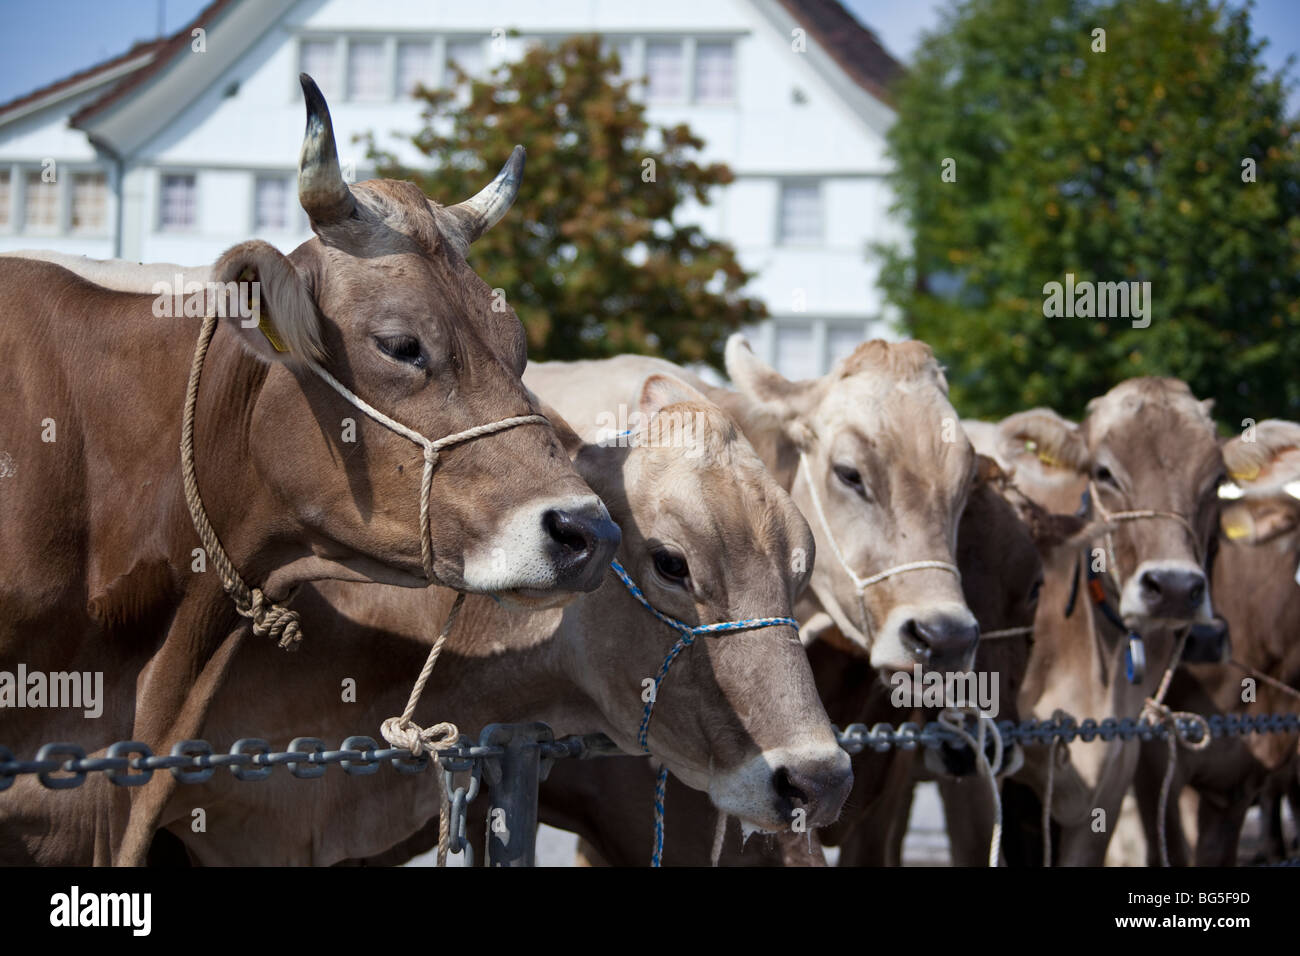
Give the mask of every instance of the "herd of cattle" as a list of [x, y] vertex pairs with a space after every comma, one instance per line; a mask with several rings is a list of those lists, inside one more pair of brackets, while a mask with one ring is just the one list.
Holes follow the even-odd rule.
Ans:
[[[727, 389], [661, 360], [634, 356], [527, 367], [522, 326], [466, 263], [468, 244], [503, 217], [519, 185], [520, 155], [476, 198], [442, 207], [407, 182], [342, 180], [325, 101], [305, 76], [308, 112], [298, 191], [316, 236], [289, 255], [250, 241], [184, 276], [238, 298], [241, 278], [260, 284], [261, 324], [240, 320], [242, 302], [223, 301], [192, 411], [198, 494], [223, 549], [260, 602], [285, 605], [302, 625], [298, 655], [254, 638], [200, 551], [177, 450], [198, 323], [154, 317], [155, 285], [178, 269], [26, 252], [0, 259], [0, 385], [6, 398], [0, 445], [9, 462], [0, 489], [0, 668], [104, 673], [106, 703], [98, 720], [67, 709], [0, 711], [0, 743], [21, 755], [61, 739], [100, 753], [114, 740], [139, 740], [161, 753], [181, 739], [345, 739], [398, 714], [458, 591], [467, 594], [415, 717], [472, 730], [491, 722], [546, 721], [558, 735], [600, 732], [639, 755], [648, 686], [682, 636], [665, 618], [694, 625], [788, 617], [799, 622], [699, 636], [656, 688], [644, 757], [558, 762], [541, 789], [541, 820], [579, 834], [587, 862], [642, 866], [649, 859], [656, 767], [669, 769], [665, 864], [810, 865], [838, 845], [840, 865], [898, 864], [915, 783], [937, 780], [956, 864], [983, 865], [1000, 816], [1003, 863], [1038, 865], [1046, 834], [1055, 865], [1102, 864], [1126, 794], [1134, 792], [1154, 863], [1161, 805], [1172, 864], [1234, 865], [1247, 809], [1296, 796], [1297, 738], [1283, 735], [1217, 738], [1205, 749], [1178, 748], [1168, 800], [1159, 800], [1171, 748], [1157, 739], [1000, 748], [993, 789], [970, 748], [844, 752], [831, 726], [933, 720], [934, 708], [897, 705], [897, 689], [927, 674], [984, 673], [996, 682], [997, 718], [1138, 718], [1155, 695], [1170, 709], [1208, 715], [1300, 710], [1300, 605], [1300, 425], [1269, 419], [1223, 441], [1205, 403], [1177, 379], [1130, 379], [1094, 400], [1079, 424], [1040, 408], [995, 423], [961, 422], [931, 349], [919, 342], [866, 341], [822, 379], [792, 382], [762, 363], [738, 335], [726, 346]], [[167, 774], [130, 790], [93, 775], [77, 790], [49, 791], [25, 775], [0, 795], [0, 860], [6, 863], [142, 865], [179, 841], [194, 864], [401, 863], [435, 844], [441, 797], [433, 775], [297, 778], [281, 773], [254, 785], [224, 775], [182, 788]], [[539, 413], [547, 417], [441, 449], [421, 495], [421, 449], [390, 424], [433, 438]], [[612, 435], [605, 423], [633, 409], [634, 428]], [[1184, 817], [1185, 790], [1197, 796], [1193, 828]], [[1286, 853], [1280, 828], [1270, 827], [1271, 853]], [[615, 558], [639, 592], [608, 570]]]

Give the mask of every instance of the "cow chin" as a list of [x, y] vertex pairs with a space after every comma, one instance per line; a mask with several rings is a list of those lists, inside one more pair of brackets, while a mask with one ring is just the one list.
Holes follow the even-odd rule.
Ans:
[[837, 819], [853, 781], [848, 754], [833, 743], [823, 745], [763, 751], [730, 771], [711, 775], [707, 782], [707, 792], [714, 805], [721, 811], [739, 819], [746, 829], [773, 832], [789, 829], [797, 823], [810, 829], [825, 826]]

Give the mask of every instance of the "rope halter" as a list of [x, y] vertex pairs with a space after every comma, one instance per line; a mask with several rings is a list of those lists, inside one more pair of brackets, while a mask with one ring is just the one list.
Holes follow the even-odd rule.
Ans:
[[[865, 593], [867, 588], [897, 575], [920, 570], [941, 570], [949, 572], [961, 580], [960, 570], [952, 562], [940, 560], [920, 560], [899, 564], [865, 578], [860, 577], [850, 564], [838, 544], [825, 515], [805, 453], [801, 451], [799, 469], [805, 477], [816, 516], [838, 562], [853, 583], [857, 593], [864, 626], [871, 630], [871, 618], [866, 606]], [[848, 616], [840, 609], [840, 615], [848, 621]], [[863, 635], [864, 639], [869, 643], [869, 636]]]
[[[1175, 521], [1187, 531], [1199, 566], [1204, 567], [1204, 557], [1201, 552], [1198, 534], [1188, 519], [1183, 515], [1176, 512], [1150, 509], [1108, 512], [1099, 497], [1095, 483], [1090, 478], [1087, 490], [1089, 505], [1094, 508], [1101, 521], [1108, 526], [1122, 522], [1159, 518]], [[1123, 590], [1113, 547], [1112, 535], [1114, 529], [1108, 527], [1104, 534], [1110, 573], [1114, 580], [1118, 589]]]
[[[285, 650], [294, 649], [302, 637], [298, 612], [272, 602], [261, 589], [248, 587], [226, 553], [205, 511], [199, 489], [194, 458], [194, 424], [200, 380], [206, 356], [217, 326], [217, 317], [211, 313], [205, 319], [199, 334], [189, 376], [183, 415], [180, 449], [185, 499], [192, 521], [207, 554], [220, 575], [224, 589], [231, 598], [239, 614], [252, 620], [254, 635], [274, 637]], [[431, 583], [438, 583], [434, 574], [429, 499], [433, 470], [444, 448], [523, 424], [550, 424], [544, 416], [535, 414], [517, 416], [478, 426], [435, 440], [431, 440], [374, 408], [344, 386], [327, 371], [314, 362], [308, 366], [345, 399], [380, 424], [424, 448], [424, 464], [420, 496], [421, 556], [426, 579]]]
[[[633, 598], [652, 615], [680, 635], [662, 663], [645, 706], [638, 732], [638, 743], [643, 753], [649, 754], [648, 731], [659, 689], [671, 666], [684, 649], [692, 645], [698, 636], [777, 626], [789, 626], [797, 630], [798, 622], [792, 617], [764, 617], [701, 625], [689, 625], [655, 608], [619, 562], [611, 561], [611, 568]], [[657, 867], [661, 866], [664, 834], [664, 803], [668, 772], [666, 764], [661, 764], [656, 784], [654, 800], [655, 834], [651, 865]]]

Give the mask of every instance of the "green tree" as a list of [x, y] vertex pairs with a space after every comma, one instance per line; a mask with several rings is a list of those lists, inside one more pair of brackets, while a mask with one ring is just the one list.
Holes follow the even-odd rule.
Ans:
[[762, 303], [741, 293], [751, 276], [740, 266], [731, 247], [680, 219], [691, 204], [708, 205], [712, 191], [733, 181], [725, 164], [700, 165], [695, 158], [704, 143], [685, 126], [650, 126], [643, 106], [631, 94], [632, 82], [620, 81], [617, 54], [603, 52], [599, 37], [587, 36], [529, 48], [521, 60], [497, 67], [487, 79], [471, 80], [461, 72], [457, 90], [419, 90], [424, 126], [409, 140], [430, 163], [427, 169], [410, 169], [369, 141], [368, 151], [380, 176], [409, 179], [438, 200], [474, 194], [488, 180], [518, 142], [528, 150], [523, 186], [508, 218], [471, 246], [470, 260], [505, 296], [524, 324], [534, 359], [598, 358], [625, 352], [652, 354], [683, 362], [706, 361], [720, 367], [722, 344], [730, 333], [767, 315]]
[[[1229, 9], [1205, 0], [965, 0], [947, 11], [941, 28], [923, 39], [913, 67], [897, 89], [898, 120], [890, 133], [899, 208], [914, 233], [914, 246], [887, 250], [882, 282], [910, 333], [931, 343], [948, 367], [955, 400], [966, 415], [999, 416], [1040, 403], [1077, 417], [1087, 400], [1131, 375], [1160, 374], [1185, 378], [1199, 397], [1216, 397], [1219, 418], [1300, 417], [1300, 156], [1294, 122], [1285, 118], [1285, 77], [1267, 75], [1249, 28], [1249, 9]], [[1044, 287], [1069, 273], [1078, 281], [1150, 281], [1151, 326], [1137, 329], [1125, 318], [1046, 317]], [[955, 181], [943, 181], [946, 158], [955, 159]]]

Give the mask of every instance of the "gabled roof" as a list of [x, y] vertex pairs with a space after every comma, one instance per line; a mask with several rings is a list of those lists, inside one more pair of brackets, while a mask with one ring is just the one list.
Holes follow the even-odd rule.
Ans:
[[[0, 106], [0, 124], [25, 113], [99, 86], [106, 86], [104, 93], [78, 110], [70, 119], [70, 125], [110, 141], [135, 131], [109, 119], [115, 111], [172, 70], [189, 53], [193, 29], [200, 27], [211, 29], [224, 14], [241, 6], [241, 0], [213, 0], [188, 24], [170, 36], [136, 44], [128, 52]], [[891, 84], [905, 68], [886, 51], [873, 32], [863, 25], [837, 0], [778, 0], [781, 7], [815, 39], [849, 80], [874, 98], [892, 107]], [[236, 17], [250, 28], [254, 19], [272, 20], [288, 5], [287, 0], [264, 0], [242, 12], [258, 11], [251, 17]], [[241, 48], [252, 42], [254, 29], [243, 29]], [[236, 44], [226, 43], [228, 53]], [[212, 62], [218, 58], [209, 56], [203, 59]]]
[[857, 20], [838, 0], [779, 0], [783, 5], [827, 51], [841, 69], [856, 83], [873, 96], [892, 106], [893, 101], [890, 89], [893, 83], [904, 71], [904, 67], [887, 52], [874, 33]]
[[70, 125], [80, 127], [83, 122], [102, 112], [145, 82], [178, 55], [189, 51], [193, 29], [210, 24], [226, 7], [240, 0], [215, 0], [200, 11], [192, 22], [186, 25], [170, 36], [156, 41], [157, 51], [150, 63], [110, 89], [106, 94], [89, 103], [71, 117]]
[[120, 78], [133, 76], [149, 65], [163, 46], [169, 42], [168, 38], [158, 38], [153, 40], [136, 43], [126, 52], [4, 103], [0, 103], [0, 123], [12, 119], [18, 114], [26, 113]]

